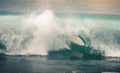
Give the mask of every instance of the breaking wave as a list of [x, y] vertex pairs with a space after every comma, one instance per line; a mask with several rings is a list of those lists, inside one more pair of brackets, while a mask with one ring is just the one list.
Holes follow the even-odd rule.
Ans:
[[119, 47], [120, 41], [120, 33], [119, 24], [120, 24], [119, 20], [110, 20], [106, 18], [107, 19], [99, 19], [99, 17], [94, 19], [95, 15], [91, 17], [81, 16], [80, 15], [76, 17], [77, 16], [61, 16], [58, 14], [52, 13], [52, 11], [48, 10], [43, 11], [45, 12], [40, 13], [36, 13], [24, 15], [8, 15], [0, 16], [0, 53], [6, 54], [9, 55], [48, 55], [49, 58], [54, 57], [52, 56], [61, 57], [79, 58], [83, 57], [86, 58], [95, 57], [95, 58], [107, 56], [114, 57], [120, 57], [120, 45]]

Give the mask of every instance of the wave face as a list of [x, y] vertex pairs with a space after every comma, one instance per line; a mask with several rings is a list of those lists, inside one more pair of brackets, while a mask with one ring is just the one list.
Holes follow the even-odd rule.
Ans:
[[[98, 57], [105, 56], [116, 57], [120, 57], [120, 45], [119, 47], [120, 41], [120, 28], [119, 30], [120, 24], [120, 16], [112, 15], [105, 15], [85, 14], [74, 14], [70, 15], [62, 14], [56, 14], [52, 13], [50, 10], [46, 10], [42, 13], [37, 12], [35, 13], [24, 15], [0, 15], [0, 53], [6, 54], [9, 55], [49, 55], [50, 58], [53, 55], [58, 55], [57, 57], [62, 55], [63, 57], [66, 56], [66, 57], [70, 56], [71, 58], [78, 57], [91, 57], [93, 56]], [[78, 41], [77, 38], [80, 38], [84, 44], [78, 43], [76, 45], [75, 41]], [[74, 42], [72, 37], [75, 37]]]

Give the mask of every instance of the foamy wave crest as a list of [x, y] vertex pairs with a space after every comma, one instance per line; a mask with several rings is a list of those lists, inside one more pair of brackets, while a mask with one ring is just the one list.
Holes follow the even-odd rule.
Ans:
[[[78, 25], [81, 25], [76, 21], [72, 22], [71, 20], [63, 21], [62, 21], [58, 18], [49, 10], [45, 10], [43, 13], [37, 14], [33, 14], [26, 16], [20, 17], [16, 19], [16, 16], [8, 16], [14, 20], [7, 19], [5, 16], [6, 22], [2, 21], [1, 25], [3, 29], [1, 29], [1, 33], [0, 37], [1, 45], [0, 43], [1, 50], [0, 52], [3, 52], [10, 55], [27, 55], [31, 54], [38, 55], [47, 55], [49, 50], [57, 50], [67, 48], [65, 49], [70, 49], [69, 45], [71, 41], [73, 41], [79, 37], [77, 36], [81, 33], [80, 32], [85, 30], [84, 27], [78, 27]], [[72, 40], [70, 39], [75, 38]]]
[[[119, 33], [120, 35], [119, 24], [120, 22], [116, 20], [116, 21], [105, 20], [99, 19], [88, 18], [80, 19], [73, 16], [74, 17], [65, 17], [61, 18], [57, 16], [53, 12], [49, 10], [46, 10], [41, 13], [38, 12], [26, 15], [11, 15], [13, 16], [8, 15], [0, 16], [1, 20], [0, 21], [0, 53], [4, 53], [10, 55], [48, 55], [48, 52], [53, 51], [58, 51], [64, 49], [66, 49], [70, 51], [78, 51], [84, 55], [91, 55], [92, 51], [97, 50], [97, 52], [102, 54], [102, 55], [113, 57], [120, 57], [120, 45], [119, 47], [120, 41], [119, 37], [120, 39]], [[71, 48], [71, 42], [77, 44], [77, 49], [76, 50], [76, 45], [74, 48]], [[86, 50], [90, 50], [86, 52], [85, 53]], [[82, 48], [80, 47], [83, 46]], [[79, 44], [79, 48], [78, 46]]]

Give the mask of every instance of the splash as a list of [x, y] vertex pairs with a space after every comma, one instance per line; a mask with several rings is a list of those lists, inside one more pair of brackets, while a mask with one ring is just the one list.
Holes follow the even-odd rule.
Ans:
[[[77, 27], [78, 23], [74, 24], [76, 25], [71, 25], [75, 23], [70, 22], [70, 24], [67, 22], [65, 22], [65, 23], [60, 20], [49, 10], [45, 10], [43, 13], [37, 14], [33, 14], [29, 16], [25, 17], [23, 17], [20, 19], [11, 21], [11, 23], [4, 25], [3, 29], [7, 28], [5, 29], [7, 30], [1, 30], [5, 32], [1, 32], [1, 45], [4, 44], [5, 48], [2, 49], [1, 52], [5, 52], [6, 54], [13, 55], [11, 54], [15, 55], [19, 54], [24, 55], [28, 55], [32, 54], [37, 55], [47, 55], [49, 50], [58, 50], [66, 48], [66, 49], [70, 49], [69, 45], [71, 41], [74, 42], [74, 40], [77, 44], [84, 45], [84, 44], [81, 39], [78, 39], [78, 36], [82, 29], [83, 28]], [[8, 24], [11, 27], [6, 27]], [[72, 28], [75, 27], [76, 29]]]
[[[116, 57], [120, 57], [119, 51], [120, 52], [119, 47], [120, 49], [119, 42], [119, 33], [119, 21], [113, 19], [111, 22], [108, 18], [108, 20], [99, 19], [100, 16], [98, 16], [98, 19], [94, 19], [95, 16], [97, 16], [98, 15], [91, 16], [86, 14], [86, 15], [83, 19], [81, 15], [80, 18], [78, 18], [74, 16], [74, 15], [70, 17], [65, 17], [67, 16], [60, 17], [55, 14], [50, 10], [46, 10], [41, 13], [38, 12], [26, 15], [8, 15], [0, 16], [1, 20], [0, 21], [0, 53], [4, 53], [10, 55], [48, 55], [48, 52], [51, 51], [57, 51], [66, 49], [70, 51], [75, 51], [76, 48], [72, 48], [71, 47], [71, 42], [76, 44], [80, 46], [77, 48], [80, 52], [81, 49], [85, 50], [87, 49], [91, 51], [87, 52], [88, 53], [92, 53], [93, 50], [97, 50], [98, 52], [102, 52], [101, 51], [105, 53], [105, 56]], [[82, 45], [85, 48], [81, 48]]]

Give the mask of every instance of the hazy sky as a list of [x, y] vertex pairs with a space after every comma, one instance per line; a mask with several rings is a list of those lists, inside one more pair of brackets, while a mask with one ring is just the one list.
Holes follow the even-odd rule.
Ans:
[[51, 9], [57, 12], [75, 12], [90, 13], [97, 13], [112, 14], [120, 14], [120, 0], [0, 0], [0, 11], [8, 11], [27, 12], [44, 9]]

